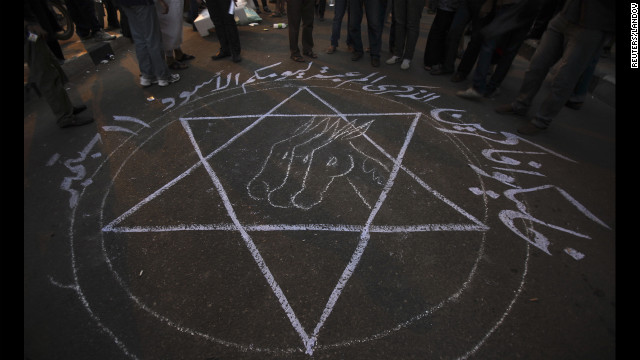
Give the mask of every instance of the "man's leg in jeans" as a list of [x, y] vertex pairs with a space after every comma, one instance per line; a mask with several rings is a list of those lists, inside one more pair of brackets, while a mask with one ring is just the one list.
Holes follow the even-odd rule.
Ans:
[[557, 71], [551, 85], [551, 91], [541, 104], [532, 122], [535, 125], [541, 128], [546, 128], [561, 110], [573, 91], [577, 82], [602, 43], [604, 36], [604, 32], [597, 30], [585, 29], [567, 22], [565, 30], [566, 46], [562, 57], [559, 62]]
[[563, 49], [564, 35], [556, 28], [549, 26], [543, 35], [537, 48], [530, 61], [529, 67], [525, 73], [518, 95], [511, 105], [515, 111], [525, 113], [529, 109], [534, 98], [538, 92], [546, 77], [551, 67], [559, 60], [562, 55]]
[[485, 93], [488, 94], [495, 92], [507, 75], [513, 61], [526, 37], [530, 27], [528, 24], [510, 31], [506, 36], [503, 47], [503, 55], [499, 58], [494, 71], [487, 85]]

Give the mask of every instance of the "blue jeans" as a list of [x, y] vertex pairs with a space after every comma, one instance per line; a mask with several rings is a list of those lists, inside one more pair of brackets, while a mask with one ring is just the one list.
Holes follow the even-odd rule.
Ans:
[[482, 27], [490, 22], [492, 16], [488, 15], [482, 18], [480, 17], [479, 13], [483, 0], [461, 0], [448, 31], [443, 62], [443, 69], [449, 72], [455, 70], [455, 63], [457, 56], [459, 43], [462, 36], [468, 23], [471, 22], [471, 27], [472, 33], [470, 42], [468, 43], [463, 56], [458, 65], [457, 71], [465, 75], [469, 74], [475, 64], [480, 51], [481, 41], [480, 31]]
[[[334, 16], [332, 24], [332, 31], [330, 40], [332, 46], [338, 47], [338, 46], [343, 18], [348, 9], [348, 5], [350, 0], [336, 0], [334, 8]], [[347, 27], [347, 45], [351, 45], [354, 44], [348, 31], [349, 25], [349, 15], [347, 15], [348, 22]]]
[[[488, 91], [493, 91], [497, 89], [505, 78], [518, 51], [525, 39], [534, 19], [530, 21], [525, 21], [516, 28], [501, 35], [484, 40], [479, 54], [473, 78], [472, 85], [475, 90], [482, 94]], [[492, 76], [487, 85], [487, 75], [490, 69], [495, 52], [498, 47], [501, 47], [502, 53], [499, 58]], [[495, 15], [496, 17], [516, 5], [510, 4], [501, 7], [497, 9]]]
[[126, 14], [135, 48], [139, 67], [141, 73], [145, 78], [163, 80], [167, 80], [170, 76], [170, 72], [164, 56], [161, 33], [158, 20], [156, 7], [153, 5], [127, 6], [122, 5], [121, 8]]
[[571, 95], [579, 79], [600, 47], [605, 36], [604, 32], [600, 30], [587, 29], [571, 23], [559, 14], [550, 21], [530, 62], [529, 68], [526, 72], [518, 96], [511, 106], [516, 110], [528, 110], [532, 102], [542, 85], [551, 67], [558, 63], [557, 72], [551, 84], [551, 91], [541, 104], [532, 121], [533, 124], [541, 128], [546, 128], [561, 110]]
[[349, 7], [350, 11], [349, 22], [349, 33], [353, 41], [354, 49], [355, 53], [364, 53], [361, 31], [361, 26], [364, 14], [366, 13], [369, 44], [370, 50], [370, 54], [372, 58], [379, 58], [381, 49], [381, 39], [382, 33], [381, 12], [382, 0], [349, 0]]

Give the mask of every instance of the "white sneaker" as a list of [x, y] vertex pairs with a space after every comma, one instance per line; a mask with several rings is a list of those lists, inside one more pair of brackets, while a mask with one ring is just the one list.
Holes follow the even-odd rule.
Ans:
[[471, 87], [464, 91], [457, 91], [456, 95], [463, 98], [472, 99], [481, 99], [482, 97], [483, 96], [472, 87]]
[[153, 85], [151, 84], [158, 81], [154, 80], [153, 80], [142, 75], [140, 77], [140, 85], [144, 87], [147, 87]]
[[400, 67], [402, 70], [406, 70], [409, 69], [410, 65], [410, 60], [408, 59], [404, 59]]
[[386, 59], [386, 64], [394, 64], [398, 62], [400, 61], [398, 60], [400, 60], [398, 56], [392, 56], [392, 57], [387, 60]]
[[171, 83], [177, 82], [180, 78], [179, 74], [171, 74], [169, 78], [170, 79], [166, 79], [162, 80], [163, 79], [158, 80], [158, 85], [162, 87], [167, 86]]

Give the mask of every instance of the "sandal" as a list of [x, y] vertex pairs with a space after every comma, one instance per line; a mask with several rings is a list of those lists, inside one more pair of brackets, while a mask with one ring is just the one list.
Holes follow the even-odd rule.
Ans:
[[291, 55], [291, 59], [297, 62], [306, 62], [306, 60], [300, 55]]
[[195, 56], [189, 54], [183, 53], [182, 57], [180, 59], [176, 59], [176, 60], [181, 61], [183, 61], [195, 59]]
[[178, 61], [175, 61], [168, 66], [168, 67], [173, 70], [179, 70], [188, 68], [188, 65], [185, 64]]

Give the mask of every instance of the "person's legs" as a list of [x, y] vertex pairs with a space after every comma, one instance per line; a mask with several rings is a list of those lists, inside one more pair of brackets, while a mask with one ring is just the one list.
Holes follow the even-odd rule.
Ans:
[[[471, 15], [468, 8], [466, 0], [463, 0], [456, 11], [445, 40], [445, 50], [443, 56], [443, 73], [452, 73], [455, 69], [455, 62], [457, 57], [459, 44], [467, 25], [471, 20]], [[426, 58], [426, 52], [425, 54], [425, 60]]]
[[332, 23], [332, 31], [330, 41], [332, 46], [337, 48], [339, 44], [340, 35], [341, 27], [346, 10], [347, 4], [347, 0], [336, 0], [334, 8], [334, 15]]
[[579, 109], [582, 104], [585, 100], [589, 89], [590, 84], [598, 62], [604, 50], [602, 46], [598, 48], [598, 49], [577, 82], [573, 92], [570, 97], [567, 103], [569, 106], [575, 109]]
[[496, 91], [506, 77], [511, 66], [524, 40], [525, 40], [530, 27], [528, 23], [509, 32], [505, 37], [502, 38], [503, 42], [503, 53], [500, 57], [492, 74], [487, 84], [485, 94], [490, 94]]
[[122, 7], [126, 14], [129, 21], [130, 28], [136, 51], [136, 55], [142, 76], [148, 79], [167, 80], [170, 76], [169, 69], [164, 58], [164, 52], [162, 46], [161, 35], [158, 23], [155, 5], [143, 5], [145, 6]]
[[539, 44], [529, 63], [529, 67], [525, 72], [523, 81], [519, 90], [518, 95], [511, 105], [514, 110], [523, 113], [529, 109], [534, 98], [538, 92], [546, 77], [550, 69], [558, 60], [562, 55], [565, 38], [562, 32], [562, 28], [554, 27], [550, 25], [542, 36]]
[[407, 25], [408, 0], [393, 0], [394, 5], [393, 12], [395, 18], [394, 35], [394, 50], [393, 54], [395, 63], [395, 59], [401, 59], [405, 50]]
[[444, 58], [444, 49], [446, 45], [446, 37], [452, 21], [452, 13], [441, 9], [437, 9], [432, 25], [427, 38], [427, 42], [425, 46], [424, 55], [424, 67], [430, 67], [442, 63]]
[[229, 38], [229, 34], [227, 34], [227, 26], [225, 26], [225, 14], [227, 14], [229, 5], [228, 3], [225, 9], [224, 3], [226, 2], [219, 0], [209, 0], [206, 4], [211, 20], [214, 25], [216, 34], [220, 45], [219, 53], [217, 54], [221, 57], [231, 55], [231, 51]]
[[301, 1], [289, 1], [287, 5], [288, 30], [290, 55], [293, 57], [301, 55], [299, 43], [300, 27], [302, 20], [302, 13], [303, 5]]
[[584, 29], [568, 22], [564, 31], [565, 37], [565, 44], [564, 52], [561, 59], [559, 60], [556, 74], [551, 83], [551, 90], [548, 95], [541, 104], [532, 122], [535, 125], [541, 128], [548, 127], [552, 121], [561, 110], [573, 91], [578, 80], [594, 56], [601, 46], [604, 38], [604, 33], [598, 30]]
[[476, 3], [469, 2], [469, 8], [471, 16], [471, 28], [472, 32], [470, 40], [464, 52], [462, 59], [458, 65], [457, 72], [465, 76], [466, 77], [472, 70], [478, 58], [478, 56], [482, 46], [482, 40], [481, 29], [491, 21], [493, 17], [492, 14], [487, 15], [483, 17], [480, 17], [480, 8]]
[[415, 52], [415, 47], [419, 37], [420, 26], [420, 22], [425, 3], [424, 0], [408, 0], [407, 5], [408, 11], [407, 16], [406, 31], [406, 41], [404, 45], [404, 51], [403, 58], [406, 60], [412, 60]]
[[381, 49], [381, 45], [382, 25], [380, 20], [381, 2], [380, 0], [370, 0], [365, 3], [365, 9], [367, 20], [367, 25], [370, 49], [370, 53], [371, 57], [379, 59]]
[[114, 0], [103, 0], [104, 5], [106, 10], [108, 28], [111, 29], [116, 29], [120, 28], [120, 23], [118, 17], [117, 10], [116, 6], [111, 2]]
[[472, 84], [473, 89], [477, 91], [480, 94], [484, 94], [486, 88], [487, 76], [489, 71], [491, 67], [491, 61], [496, 49], [496, 46], [498, 39], [494, 37], [495, 38], [485, 39], [483, 42], [481, 49], [479, 53], [477, 62], [473, 77]]
[[66, 0], [67, 8], [72, 19], [75, 25], [75, 30], [77, 34], [81, 39], [85, 39], [91, 36], [92, 26], [90, 19], [85, 16], [88, 11], [92, 13], [95, 11], [94, 6], [94, 2], [85, 0]]
[[302, 49], [304, 54], [313, 54], [314, 41], [313, 38], [314, 15], [315, 7], [315, 0], [302, 0], [301, 16], [302, 24], [301, 35]]
[[354, 53], [354, 57], [361, 57], [364, 52], [361, 31], [361, 26], [364, 14], [363, 9], [363, 0], [349, 0], [349, 33], [353, 41]]

